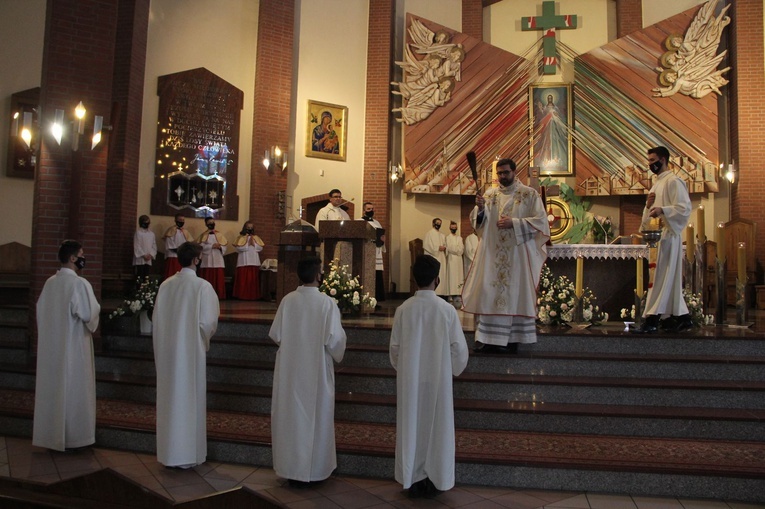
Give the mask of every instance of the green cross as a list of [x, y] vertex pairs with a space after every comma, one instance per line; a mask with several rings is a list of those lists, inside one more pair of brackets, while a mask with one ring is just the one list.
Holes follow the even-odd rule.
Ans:
[[552, 0], [545, 0], [542, 4], [543, 16], [522, 17], [521, 24], [523, 31], [538, 30], [544, 30], [543, 41], [543, 74], [548, 75], [553, 75], [557, 73], [558, 55], [557, 56], [555, 33], [556, 29], [575, 29], [577, 24], [577, 15], [555, 15], [555, 2]]

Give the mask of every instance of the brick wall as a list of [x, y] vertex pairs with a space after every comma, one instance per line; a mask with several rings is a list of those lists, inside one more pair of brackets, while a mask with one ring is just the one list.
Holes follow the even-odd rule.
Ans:
[[[272, 146], [277, 145], [283, 149], [288, 147], [293, 83], [293, 60], [295, 1], [261, 0], [259, 10], [254, 99], [254, 109], [249, 218], [243, 218], [242, 223], [249, 219], [253, 221], [256, 232], [266, 243], [261, 259], [277, 257], [279, 234], [284, 225], [284, 220], [276, 217], [278, 192], [286, 189], [287, 181], [286, 174], [277, 169], [267, 172], [262, 163], [264, 152]], [[281, 122], [262, 122], [263, 118], [281, 119]], [[289, 151], [294, 153], [294, 147]]]
[[[765, 87], [765, 72], [763, 38], [763, 0], [738, 0], [732, 4], [729, 14], [735, 22], [728, 26], [731, 62], [729, 91], [731, 104], [731, 152], [738, 170], [737, 181], [733, 186], [732, 201], [732, 219], [741, 218], [759, 222], [760, 233], [765, 227], [761, 219], [765, 214], [762, 197], [765, 196], [765, 182], [762, 162], [765, 158], [765, 125], [762, 121], [761, 116], [753, 105]], [[756, 257], [761, 265], [765, 259], [765, 236], [758, 234], [755, 247]]]
[[482, 0], [462, 0], [462, 32], [481, 41], [483, 40], [483, 4]]
[[41, 83], [41, 99], [42, 123], [51, 122], [56, 109], [64, 109], [67, 121], [72, 118], [74, 108], [80, 100], [88, 110], [86, 124], [88, 128], [76, 154], [70, 148], [71, 131], [67, 128], [60, 148], [49, 134], [43, 134], [35, 184], [32, 229], [31, 292], [30, 321], [34, 327], [34, 305], [45, 282], [58, 268], [57, 253], [60, 242], [67, 237], [74, 237], [83, 243], [88, 262], [83, 274], [92, 284], [96, 296], [100, 298], [104, 237], [104, 208], [106, 192], [106, 150], [103, 146], [91, 152], [89, 138], [92, 133], [93, 114], [108, 115], [111, 108], [112, 78], [115, 33], [117, 21], [117, 0], [59, 0], [48, 3]]
[[[132, 272], [133, 234], [137, 225], [137, 197], [144, 83], [150, 0], [120, 0], [116, 36], [113, 87], [114, 106], [111, 118], [107, 117], [108, 112], [104, 112], [105, 124], [111, 123], [114, 127], [113, 131], [104, 135], [102, 144], [109, 146], [107, 181], [108, 197], [104, 216], [108, 225], [104, 237], [104, 273]], [[138, 212], [138, 214], [149, 214], [148, 210]]]
[[[390, 82], [393, 76], [394, 26], [394, 0], [370, 0], [369, 5], [365, 124], [364, 142], [363, 195], [362, 203], [368, 201], [375, 203], [375, 217], [386, 230], [386, 235], [388, 246], [397, 233], [391, 231], [390, 216], [391, 199], [388, 181], [388, 163], [391, 158], [391, 117], [390, 113], [391, 105]], [[389, 254], [392, 249], [388, 248], [384, 262], [385, 266], [384, 277], [386, 293], [389, 289]]]
[[642, 7], [642, 0], [616, 0], [617, 34], [617, 39], [643, 28]]

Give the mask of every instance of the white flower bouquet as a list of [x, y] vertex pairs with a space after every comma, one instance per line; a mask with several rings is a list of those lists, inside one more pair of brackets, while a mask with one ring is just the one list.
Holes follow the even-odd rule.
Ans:
[[332, 297], [337, 304], [341, 311], [354, 312], [360, 312], [363, 306], [374, 309], [377, 304], [375, 297], [370, 297], [369, 293], [363, 293], [363, 287], [358, 280], [358, 276], [351, 276], [346, 265], [339, 265], [339, 261], [336, 259], [329, 264], [329, 273], [325, 275], [319, 288], [320, 291]]
[[148, 276], [144, 278], [139, 277], [137, 280], [137, 286], [135, 291], [118, 306], [118, 308], [109, 315], [109, 320], [122, 316], [128, 316], [137, 315], [140, 311], [144, 310], [148, 311], [150, 316], [153, 310], [158, 290], [160, 284], [158, 279]]
[[[545, 263], [542, 270], [537, 296], [538, 314], [537, 319], [544, 325], [558, 325], [573, 322], [576, 302], [574, 285], [565, 275], [555, 277]], [[582, 309], [584, 322], [599, 323], [608, 320], [608, 313], [603, 312], [595, 303], [596, 297], [590, 289], [585, 286], [582, 297]]]

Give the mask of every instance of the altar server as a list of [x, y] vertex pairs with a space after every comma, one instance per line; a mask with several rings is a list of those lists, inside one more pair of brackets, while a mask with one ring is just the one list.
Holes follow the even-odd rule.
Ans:
[[157, 379], [156, 416], [157, 458], [160, 463], [169, 467], [188, 468], [205, 462], [207, 450], [206, 433], [206, 353], [209, 349], [211, 338], [217, 329], [219, 306], [217, 295], [209, 282], [197, 276], [192, 264], [201, 262], [202, 246], [189, 242], [181, 245], [177, 250], [178, 260], [182, 267], [181, 271], [162, 283], [158, 292], [153, 313], [153, 342]]
[[202, 260], [199, 271], [199, 276], [210, 282], [221, 300], [226, 299], [225, 278], [225, 264], [223, 256], [227, 248], [228, 242], [221, 232], [215, 229], [216, 224], [214, 218], [208, 216], [204, 221], [208, 230], [201, 234], [198, 240], [203, 249], [202, 256]]
[[546, 243], [550, 236], [548, 218], [539, 194], [534, 189], [524, 185], [515, 178], [516, 164], [510, 159], [501, 159], [497, 164], [498, 187], [487, 190], [484, 196], [476, 194], [476, 206], [470, 214], [471, 222], [480, 239], [479, 247], [462, 291], [463, 310], [476, 314], [476, 351], [516, 353], [519, 343], [535, 343], [537, 339], [535, 321], [537, 316], [536, 293], [542, 266], [546, 258]]
[[156, 258], [157, 252], [156, 237], [154, 233], [149, 229], [151, 222], [148, 215], [141, 215], [138, 220], [139, 226], [134, 235], [133, 248], [134, 246], [134, 255], [133, 264], [135, 267], [136, 276], [143, 278], [148, 276], [154, 259]]
[[96, 407], [95, 373], [92, 334], [98, 326], [100, 309], [90, 283], [76, 274], [86, 265], [81, 243], [73, 240], [66, 240], [60, 245], [58, 256], [61, 266], [58, 272], [47, 280], [37, 303], [38, 346], [33, 427], [33, 445], [59, 451], [92, 445], [95, 441]]
[[463, 256], [464, 262], [464, 272], [465, 276], [467, 275], [473, 262], [478, 247], [479, 241], [478, 237], [474, 231], [465, 238], [464, 245], [464, 252]]
[[447, 285], [446, 292], [450, 300], [459, 297], [464, 280], [463, 263], [464, 243], [461, 237], [457, 233], [458, 229], [456, 221], [450, 221], [450, 234], [446, 235], [447, 278], [445, 284]]
[[419, 255], [413, 266], [413, 274], [419, 290], [396, 310], [390, 341], [390, 360], [397, 373], [397, 406], [395, 462], [395, 479], [414, 497], [433, 495], [438, 490], [443, 491], [453, 488], [455, 480], [455, 439], [452, 382], [452, 376], [460, 375], [467, 365], [468, 353], [466, 342], [456, 310], [437, 296], [435, 290], [439, 283], [440, 263], [429, 255]]
[[163, 237], [165, 244], [165, 263], [164, 278], [166, 279], [178, 272], [181, 268], [177, 258], [177, 250], [180, 245], [193, 239], [191, 232], [185, 228], [185, 218], [183, 214], [176, 214], [175, 219], [175, 224], [167, 229]]
[[335, 378], [332, 361], [341, 362], [345, 351], [346, 335], [342, 327], [339, 308], [332, 298], [319, 291], [322, 269], [321, 260], [316, 256], [298, 261], [297, 273], [303, 285], [284, 297], [278, 309], [268, 336], [279, 346], [276, 357], [273, 383], [271, 421], [273, 467], [276, 474], [289, 480], [292, 486], [303, 486], [307, 483], [321, 481], [329, 477], [337, 465], [334, 426]]
[[254, 226], [252, 222], [248, 221], [244, 225], [239, 235], [235, 241], [234, 246], [238, 254], [236, 272], [233, 290], [233, 297], [242, 300], [256, 300], [260, 299], [260, 267], [261, 263], [259, 254], [263, 249], [264, 243], [260, 237], [254, 234]]
[[[648, 230], [651, 218], [660, 218], [663, 225], [661, 239], [659, 243], [653, 285], [649, 287], [646, 299], [643, 324], [632, 332], [649, 334], [658, 332], [659, 319], [663, 315], [672, 319], [666, 327], [671, 331], [680, 332], [691, 328], [693, 324], [682, 293], [682, 232], [687, 225], [691, 211], [691, 203], [685, 183], [668, 168], [669, 152], [666, 147], [660, 146], [648, 150], [649, 168], [657, 177], [648, 195], [642, 218], [641, 230]], [[693, 245], [686, 248], [693, 249]]]
[[[446, 265], [447, 267], [446, 252], [446, 236], [439, 231], [442, 225], [442, 221], [439, 217], [432, 220], [432, 227], [425, 235], [423, 241], [423, 253], [429, 255], [438, 260], [441, 266], [441, 271], [439, 275], [442, 283], [446, 282], [447, 278]], [[437, 288], [436, 293], [440, 295], [448, 296], [447, 291], [446, 284], [442, 284]]]

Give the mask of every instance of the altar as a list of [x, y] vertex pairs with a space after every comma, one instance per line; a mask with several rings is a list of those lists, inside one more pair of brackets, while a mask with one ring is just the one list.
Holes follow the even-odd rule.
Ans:
[[548, 247], [548, 257], [547, 264], [554, 276], [565, 275], [574, 283], [576, 274], [576, 258], [584, 258], [583, 283], [584, 287], [589, 287], [597, 298], [596, 304], [603, 310], [609, 313], [609, 320], [618, 320], [621, 308], [630, 308], [634, 303], [634, 292], [636, 284], [637, 260], [642, 258], [644, 279], [646, 282], [645, 291], [648, 287], [648, 261], [649, 247], [644, 244], [619, 244], [607, 245], [585, 244], [555, 244]]

